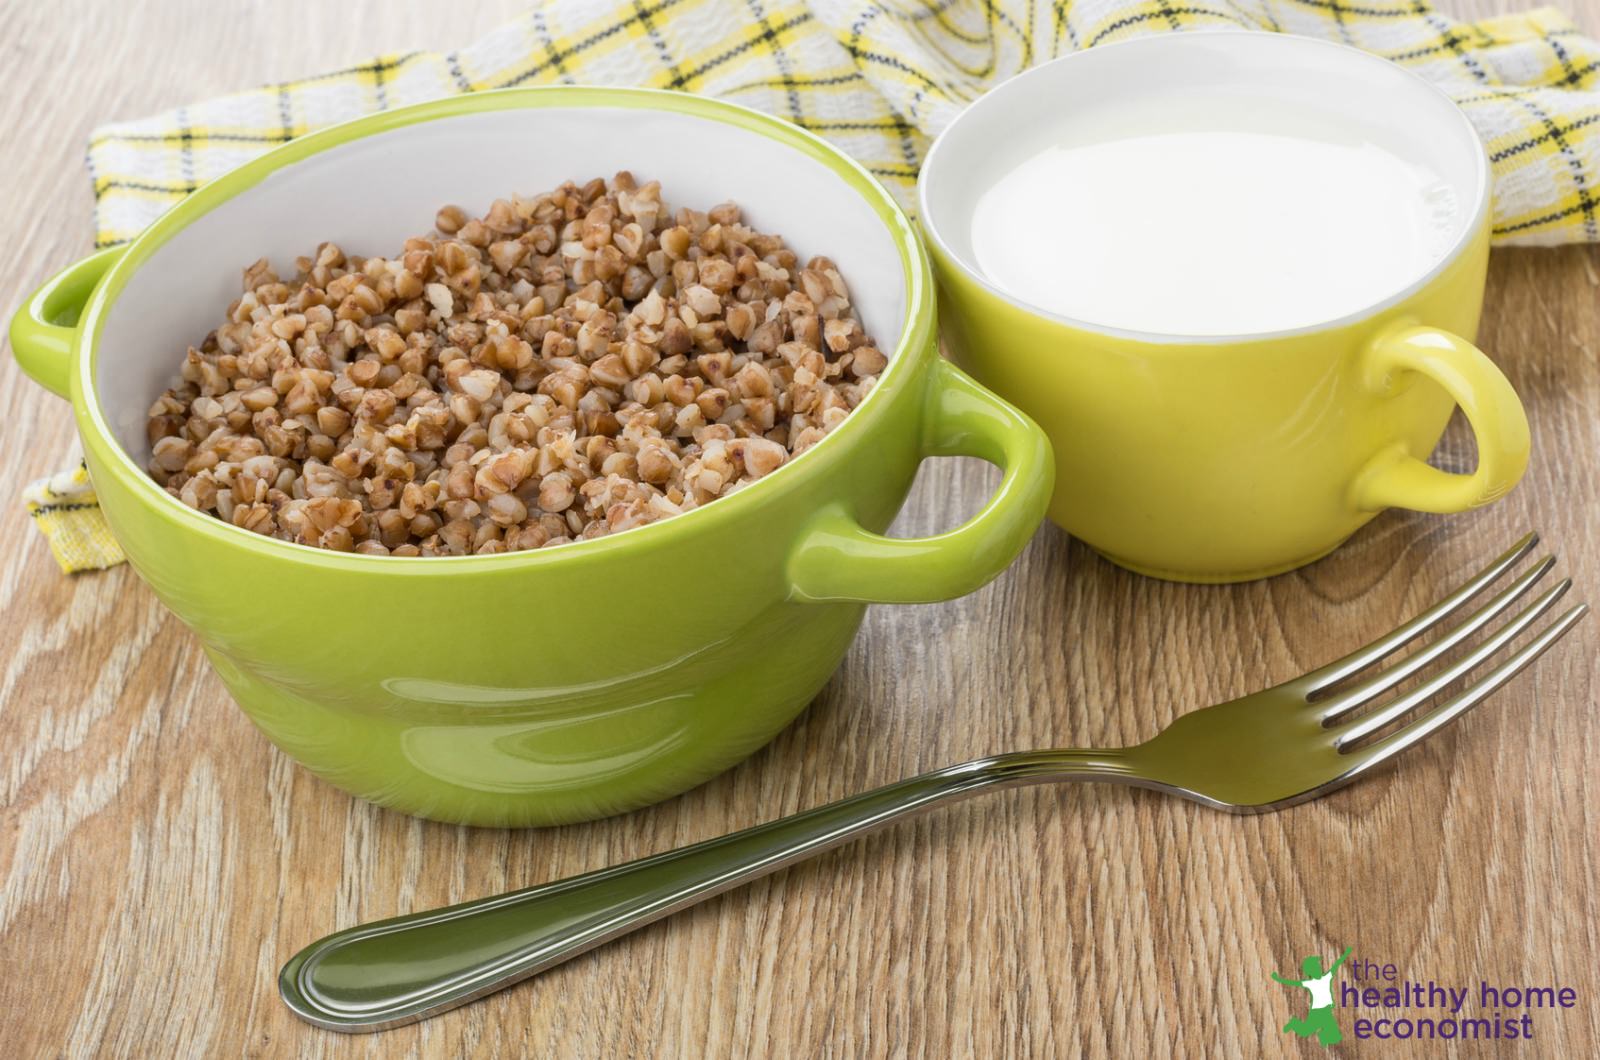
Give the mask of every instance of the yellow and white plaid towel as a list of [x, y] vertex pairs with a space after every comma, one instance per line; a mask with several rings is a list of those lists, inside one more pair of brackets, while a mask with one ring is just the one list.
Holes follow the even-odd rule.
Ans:
[[[717, 96], [774, 113], [823, 135], [860, 160], [909, 205], [919, 163], [931, 139], [982, 92], [1037, 63], [1071, 51], [1134, 36], [1188, 30], [1248, 28], [1340, 40], [1396, 61], [1444, 87], [1477, 125], [1493, 158], [1496, 184], [1495, 238], [1504, 245], [1600, 240], [1600, 47], [1551, 8], [1469, 24], [1444, 17], [1420, 0], [1018, 0], [546, 0], [523, 17], [458, 52], [387, 55], [303, 81], [274, 85], [95, 130], [87, 156], [96, 194], [97, 240], [101, 246], [127, 240], [198, 185], [299, 134], [363, 114], [451, 94], [501, 87], [566, 82], [654, 86]], [[56, 549], [66, 569], [103, 565], [109, 554], [80, 565], [77, 552]], [[51, 538], [68, 531], [68, 519], [39, 520]], [[75, 508], [73, 520], [99, 521], [93, 508]]]
[[120, 564], [126, 558], [99, 510], [98, 503], [85, 466], [80, 462], [79, 467], [31, 483], [24, 491], [23, 499], [29, 513], [46, 538], [53, 554], [65, 572], [102, 569]]

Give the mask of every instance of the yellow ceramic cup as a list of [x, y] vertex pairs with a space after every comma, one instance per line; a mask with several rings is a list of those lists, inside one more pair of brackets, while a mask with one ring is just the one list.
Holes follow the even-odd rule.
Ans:
[[[1385, 61], [1340, 45], [1265, 32], [1155, 36], [1077, 53], [1017, 76], [967, 109], [936, 142], [921, 171], [919, 212], [941, 286], [944, 336], [953, 357], [977, 378], [1024, 409], [1051, 436], [1058, 470], [1050, 518], [1115, 562], [1143, 573], [1189, 581], [1237, 581], [1279, 573], [1323, 556], [1385, 507], [1452, 513], [1494, 501], [1518, 482], [1528, 460], [1529, 432], [1521, 403], [1500, 370], [1473, 343], [1481, 308], [1489, 241], [1489, 171], [1483, 146], [1461, 111], [1434, 87]], [[1000, 175], [1061, 137], [1082, 114], [1113, 121], [1118, 102], [1169, 95], [1191, 109], [1210, 91], [1272, 101], [1262, 121], [1333, 113], [1400, 157], [1423, 161], [1455, 187], [1458, 202], [1454, 243], [1430, 271], [1380, 302], [1342, 318], [1272, 333], [1195, 337], [1137, 332], [1074, 320], [1025, 304], [992, 285], [972, 263], [971, 222], [975, 200]], [[1472, 473], [1448, 473], [1425, 463], [1457, 405], [1477, 435], [1478, 466]]]

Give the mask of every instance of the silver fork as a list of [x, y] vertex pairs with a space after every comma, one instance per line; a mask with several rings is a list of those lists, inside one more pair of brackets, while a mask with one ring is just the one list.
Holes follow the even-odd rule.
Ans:
[[[326, 937], [298, 953], [280, 972], [280, 995], [298, 1016], [316, 1025], [343, 1032], [374, 1031], [414, 1022], [487, 995], [700, 901], [905, 818], [985, 791], [1048, 782], [1096, 780], [1143, 786], [1233, 812], [1262, 812], [1305, 802], [1343, 786], [1453, 721], [1498, 689], [1565, 634], [1587, 610], [1587, 604], [1572, 607], [1511, 648], [1570, 588], [1570, 579], [1554, 584], [1427, 679], [1353, 720], [1345, 716], [1412, 677], [1511, 610], [1554, 565], [1553, 555], [1535, 563], [1453, 627], [1445, 621], [1521, 563], [1538, 541], [1532, 533], [1459, 589], [1399, 629], [1343, 659], [1267, 690], [1184, 715], [1143, 745], [1105, 750], [1059, 749], [1002, 754], [951, 766], [763, 825], [636, 861], [490, 898], [357, 927]], [[1359, 748], [1351, 745], [1392, 723], [1482, 665], [1504, 655], [1498, 665], [1404, 726]], [[1383, 670], [1376, 664], [1433, 630], [1441, 636]]]

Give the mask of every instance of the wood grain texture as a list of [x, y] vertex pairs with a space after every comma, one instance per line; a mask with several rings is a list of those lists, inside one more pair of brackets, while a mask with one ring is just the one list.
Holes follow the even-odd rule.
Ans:
[[[297, 769], [253, 730], [209, 671], [193, 638], [126, 569], [64, 579], [13, 499], [27, 480], [63, 465], [73, 445], [68, 410], [0, 362], [0, 666], [0, 1051], [9, 1056], [797, 1056], [1318, 1055], [1277, 1031], [1297, 1000], [1266, 978], [1308, 953], [1349, 946], [1422, 979], [1577, 985], [1581, 1007], [1542, 1019], [1531, 1056], [1591, 1055], [1600, 1027], [1592, 965], [1600, 946], [1599, 623], [1592, 620], [1485, 708], [1382, 775], [1313, 805], [1262, 818], [1232, 818], [1145, 794], [1098, 788], [1021, 791], [967, 803], [730, 894], [465, 1010], [378, 1037], [346, 1038], [298, 1024], [276, 999], [275, 970], [299, 947], [334, 928], [568, 875], [727, 831], [977, 754], [1030, 746], [1135, 742], [1180, 713], [1281, 680], [1390, 629], [1528, 526], [1540, 528], [1584, 593], [1600, 590], [1600, 250], [1496, 253], [1483, 335], [1528, 405], [1536, 444], [1528, 479], [1507, 501], [1450, 519], [1386, 514], [1330, 558], [1299, 573], [1236, 588], [1184, 587], [1122, 573], [1047, 526], [1012, 570], [982, 592], [944, 606], [873, 609], [842, 670], [802, 720], [747, 763], [680, 799], [615, 820], [539, 832], [475, 831], [419, 822], [356, 803]], [[104, 4], [8, 2], [0, 10], [0, 46], [14, 91], [0, 95], [7, 161], [0, 308], [90, 247], [90, 197], [80, 158], [91, 125], [264, 81], [308, 74], [379, 50], [463, 44], [519, 9], [519, 3], [342, 2]], [[923, 532], [959, 521], [994, 480], [980, 464], [930, 463], [898, 526]], [[1470, 438], [1455, 426], [1439, 460], [1470, 462]], [[1600, 0], [1578, 0], [1580, 22], [1600, 30]], [[1452, 12], [1487, 15], [1498, 0], [1455, 0]]]

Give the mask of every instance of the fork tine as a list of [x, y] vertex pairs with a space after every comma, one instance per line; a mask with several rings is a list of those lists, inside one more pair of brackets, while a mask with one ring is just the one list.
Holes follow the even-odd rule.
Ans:
[[1556, 564], [1555, 556], [1548, 556], [1517, 578], [1514, 582], [1450, 631], [1426, 647], [1360, 684], [1313, 704], [1324, 722], [1328, 722], [1365, 703], [1419, 671], [1481, 628], [1516, 602]]
[[1350, 778], [1415, 745], [1476, 706], [1534, 661], [1572, 628], [1589, 611], [1588, 604], [1578, 604], [1561, 615], [1511, 657], [1477, 683], [1463, 690], [1446, 702], [1405, 728], [1365, 748], [1348, 753], [1357, 761], [1346, 777]]
[[1389, 634], [1349, 655], [1310, 673], [1299, 681], [1310, 683], [1307, 691], [1314, 693], [1367, 667], [1398, 650], [1425, 633], [1476, 595], [1523, 559], [1539, 541], [1537, 533], [1528, 533], [1509, 550], [1448, 596]]
[[1397, 698], [1382, 708], [1335, 729], [1337, 733], [1336, 745], [1341, 747], [1376, 731], [1425, 701], [1499, 652], [1554, 604], [1570, 588], [1571, 580], [1565, 579], [1536, 598], [1530, 605], [1466, 655], [1424, 683]]

